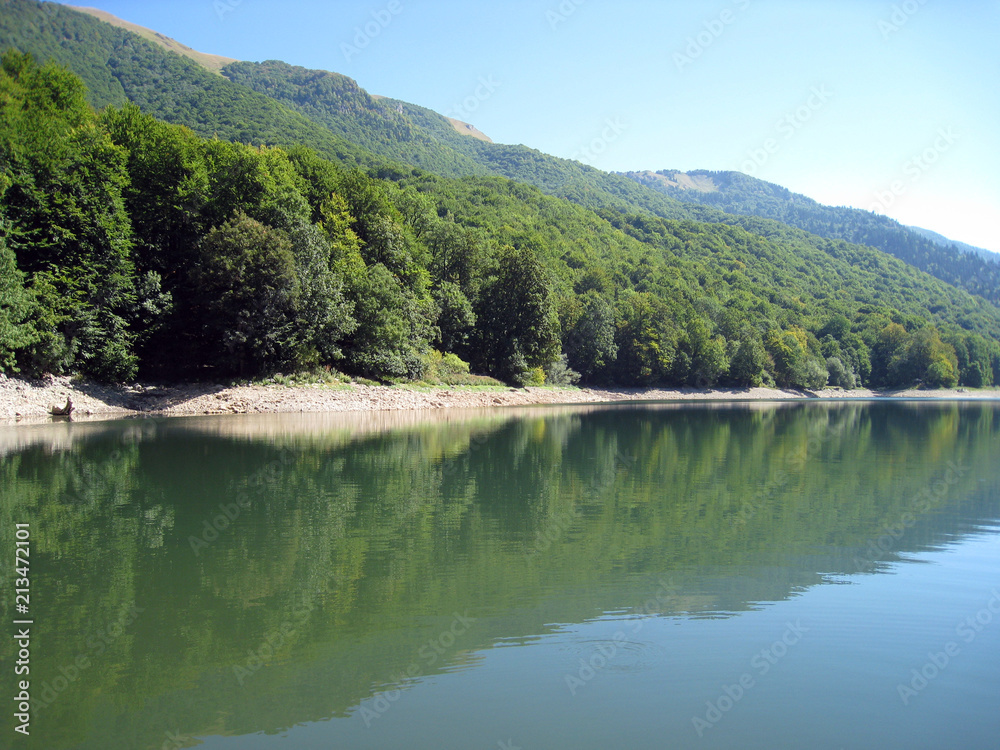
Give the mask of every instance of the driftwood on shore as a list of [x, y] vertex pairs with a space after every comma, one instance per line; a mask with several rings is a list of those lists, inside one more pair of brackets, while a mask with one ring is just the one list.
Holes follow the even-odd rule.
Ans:
[[74, 409], [74, 407], [70, 396], [67, 397], [65, 406], [61, 407], [54, 405], [50, 407], [50, 414], [53, 416], [70, 416]]

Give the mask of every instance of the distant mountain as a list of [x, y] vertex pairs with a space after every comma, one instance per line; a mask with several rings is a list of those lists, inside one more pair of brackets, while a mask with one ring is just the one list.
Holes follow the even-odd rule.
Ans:
[[935, 243], [943, 247], [954, 247], [961, 251], [983, 256], [987, 261], [1000, 262], [1000, 253], [961, 242], [950, 239], [936, 232], [926, 229], [914, 226], [907, 226], [908, 229], [929, 239]]
[[624, 173], [632, 180], [681, 201], [715, 208], [730, 214], [770, 218], [829, 239], [837, 239], [878, 248], [942, 280], [981, 296], [995, 304], [1000, 303], [1000, 257], [949, 241], [942, 236], [904, 226], [890, 218], [859, 209], [825, 206], [803, 195], [794, 193], [783, 187], [738, 172], [698, 170], [687, 172], [663, 170]]

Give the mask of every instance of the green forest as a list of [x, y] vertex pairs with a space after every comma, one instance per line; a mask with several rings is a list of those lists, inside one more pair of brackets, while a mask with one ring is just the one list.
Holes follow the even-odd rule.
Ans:
[[688, 189], [671, 184], [672, 171], [662, 170], [657, 172], [631, 172], [626, 175], [639, 183], [681, 201], [716, 208], [731, 214], [755, 216], [772, 219], [823, 237], [874, 246], [944, 281], [981, 296], [995, 304], [1000, 303], [1000, 257], [988, 252], [985, 256], [952, 244], [941, 244], [885, 216], [855, 208], [825, 206], [805, 196], [794, 193], [785, 188], [738, 172], [692, 171], [689, 176], [710, 179], [715, 190]]
[[94, 110], [83, 81], [65, 68], [10, 49], [3, 57], [0, 85], [0, 368], [25, 375], [77, 373], [97, 380], [246, 378], [320, 369], [389, 382], [482, 373], [512, 384], [728, 385], [833, 386], [986, 385], [1000, 382], [1000, 309], [871, 248], [818, 237], [776, 222], [738, 217], [746, 226], [670, 219], [607, 207], [594, 210], [497, 176], [444, 177], [417, 168], [372, 158], [365, 168], [303, 145], [251, 145], [200, 136], [188, 128], [158, 120], [131, 103]]

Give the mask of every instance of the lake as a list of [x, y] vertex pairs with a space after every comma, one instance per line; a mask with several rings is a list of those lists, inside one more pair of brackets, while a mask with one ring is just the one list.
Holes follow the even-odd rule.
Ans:
[[[31, 736], [16, 734], [7, 708], [0, 747], [248, 750], [282, 748], [549, 750], [565, 748], [997, 748], [1000, 732], [1000, 404], [993, 402], [848, 401], [717, 404], [657, 404], [512, 410], [175, 418], [0, 427], [0, 532], [6, 557], [4, 590], [10, 592], [16, 523], [31, 524]], [[4, 596], [3, 682], [5, 700], [15, 696], [14, 605]]]

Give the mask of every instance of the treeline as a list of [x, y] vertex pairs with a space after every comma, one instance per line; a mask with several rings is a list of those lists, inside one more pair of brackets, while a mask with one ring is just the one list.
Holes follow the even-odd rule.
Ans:
[[56, 64], [41, 66], [14, 50], [3, 55], [0, 80], [0, 369], [32, 375], [78, 372], [101, 380], [249, 377], [325, 367], [382, 381], [475, 371], [517, 384], [586, 382], [637, 385], [910, 385], [985, 385], [1000, 381], [997, 311], [868, 249], [848, 246], [857, 267], [795, 238], [772, 241], [742, 228], [591, 211], [502, 178], [447, 179], [406, 167], [385, 167], [373, 174], [332, 163], [307, 147], [267, 148], [200, 138], [187, 128], [161, 122], [131, 105], [94, 112], [81, 80]]

